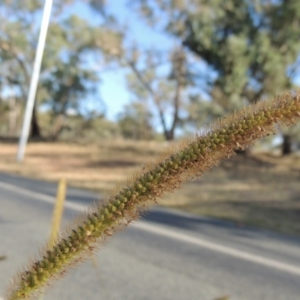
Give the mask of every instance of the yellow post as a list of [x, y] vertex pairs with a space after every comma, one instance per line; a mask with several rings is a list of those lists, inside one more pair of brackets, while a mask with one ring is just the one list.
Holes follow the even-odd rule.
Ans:
[[66, 193], [66, 180], [64, 179], [60, 179], [58, 185], [54, 210], [53, 212], [52, 223], [50, 238], [49, 243], [49, 247], [51, 247], [54, 243], [58, 235], [59, 230], [63, 212]]

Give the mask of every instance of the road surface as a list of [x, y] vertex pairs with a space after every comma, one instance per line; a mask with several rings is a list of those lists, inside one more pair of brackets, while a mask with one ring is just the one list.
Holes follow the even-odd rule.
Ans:
[[[44, 299], [101, 300], [133, 299], [150, 300], [154, 299], [173, 300], [212, 300], [228, 294], [230, 300], [300, 300], [300, 239], [286, 237], [268, 232], [235, 227], [233, 224], [156, 207], [151, 210], [146, 216], [111, 239], [104, 245], [100, 245], [96, 257], [79, 265], [61, 280], [55, 281], [51, 288], [47, 288]], [[0, 173], [0, 256], [5, 257], [0, 263], [0, 300], [3, 296], [6, 284], [18, 268], [28, 261], [46, 241], [49, 233], [56, 188], [55, 184]], [[96, 195], [86, 191], [69, 188], [64, 214], [63, 223], [67, 224], [79, 211], [97, 199]]]

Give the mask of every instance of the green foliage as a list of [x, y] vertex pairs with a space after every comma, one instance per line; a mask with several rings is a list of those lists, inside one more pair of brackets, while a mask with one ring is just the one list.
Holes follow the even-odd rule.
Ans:
[[155, 49], [150, 49], [144, 53], [135, 49], [127, 56], [126, 61], [131, 71], [127, 77], [127, 81], [129, 89], [137, 100], [147, 102], [153, 109], [159, 120], [163, 130], [163, 134], [166, 140], [173, 140], [175, 137], [175, 130], [179, 127], [181, 120], [181, 116], [186, 100], [187, 86], [193, 84], [187, 67], [188, 62], [185, 54], [182, 48], [178, 47], [169, 52], [163, 54]]
[[124, 111], [119, 114], [118, 119], [118, 123], [122, 136], [126, 138], [137, 140], [148, 140], [153, 139], [155, 134], [151, 124], [151, 114], [147, 108], [140, 102], [132, 102], [124, 107]]
[[[67, 141], [75, 141], [80, 143], [93, 142], [104, 139], [116, 138], [121, 136], [120, 130], [117, 123], [108, 120], [102, 115], [92, 113], [86, 116], [79, 115], [74, 110], [75, 114], [68, 114], [65, 118], [60, 115], [56, 116], [48, 112], [40, 113], [39, 118], [40, 124], [43, 131], [43, 135], [48, 137], [51, 139], [57, 139]], [[56, 133], [59, 129], [59, 134]]]
[[[94, 87], [100, 82], [99, 71], [101, 67], [110, 61], [107, 52], [107, 48], [121, 43], [121, 36], [114, 34], [113, 30], [94, 24], [78, 15], [73, 15], [69, 12], [75, 2], [71, 0], [53, 4], [52, 15], [47, 36], [46, 45], [44, 52], [40, 77], [40, 82], [37, 94], [37, 102], [33, 114], [33, 120], [38, 121], [37, 116], [39, 106], [42, 105], [52, 112], [54, 120], [58, 115], [66, 119], [69, 108], [77, 110], [83, 106], [86, 98], [92, 96], [99, 100], [98, 89]], [[2, 65], [0, 72], [0, 78], [2, 86], [13, 91], [15, 97], [23, 104], [27, 98], [28, 90], [35, 54], [39, 30], [40, 19], [43, 9], [44, 1], [40, 0], [30, 1], [20, 1], [6, 0], [0, 4], [1, 13], [3, 27], [0, 31], [0, 58]], [[40, 134], [39, 124], [36, 122], [37, 130], [36, 135]], [[60, 134], [61, 127], [51, 131]], [[109, 44], [103, 44], [103, 40], [110, 40]], [[5, 99], [5, 91], [0, 96]]]
[[[291, 87], [293, 78], [289, 77], [287, 68], [292, 66], [295, 62], [300, 48], [299, 35], [300, 21], [296, 10], [300, 11], [300, 4], [295, 4], [295, 1], [285, 1], [275, 4], [265, 3], [261, 1], [252, 2], [232, 0], [227, 2], [217, 1], [203, 1], [202, 8], [186, 14], [186, 21], [184, 44], [208, 63], [217, 73], [217, 78], [212, 87], [212, 94], [214, 99], [222, 103], [226, 99], [225, 107], [233, 107], [240, 97], [248, 102], [254, 102], [267, 95], [273, 95]], [[292, 9], [294, 13], [286, 13]], [[298, 34], [294, 31], [298, 27]]]
[[295, 63], [300, 49], [300, 17], [300, 3], [291, 0], [271, 2], [260, 1], [232, 0], [227, 1], [217, 0], [210, 1], [206, 0], [197, 1], [193, 0], [186, 1], [156, 0], [154, 6], [153, 1], [140, 1], [140, 9], [146, 6], [152, 13], [147, 15], [150, 20], [161, 17], [159, 22], [164, 24], [167, 31], [179, 37], [187, 48], [204, 60], [215, 74], [216, 79], [211, 82], [211, 93], [213, 100], [221, 105], [225, 111], [242, 107], [246, 103], [251, 103], [267, 96], [272, 96], [292, 86], [293, 75], [297, 72]]
[[93, 8], [100, 13], [101, 16], [105, 16], [106, 23], [123, 37], [124, 43], [124, 47], [109, 47], [112, 59], [115, 59], [119, 65], [127, 69], [127, 84], [128, 90], [136, 101], [147, 102], [155, 119], [159, 122], [163, 132], [162, 133], [166, 140], [173, 140], [175, 137], [175, 131], [180, 125], [188, 93], [187, 86], [192, 85], [193, 83], [187, 66], [188, 62], [185, 53], [180, 45], [176, 45], [169, 50], [164, 51], [155, 46], [145, 46], [144, 42], [131, 38], [130, 24], [122, 24], [124, 18], [116, 19], [114, 13], [110, 15], [106, 9], [102, 0], [97, 7], [96, 1], [90, 1]]
[[239, 109], [248, 103], [252, 103], [277, 94], [294, 87], [294, 79], [299, 73], [299, 65], [298, 58], [300, 47], [300, 2], [291, 0], [283, 1], [212, 0], [166, 0], [146, 1], [139, 0], [134, 5], [147, 21], [158, 29], [162, 29], [180, 40], [188, 51], [201, 59], [199, 65], [205, 63], [207, 71], [205, 92], [210, 96], [211, 102], [201, 96], [192, 96], [191, 106], [188, 111], [199, 111], [198, 117], [195, 113], [189, 116], [188, 120], [200, 125], [201, 121], [206, 121], [205, 115], [216, 117], [234, 109]]
[[300, 118], [300, 95], [284, 95], [278, 98], [251, 106], [240, 112], [232, 115], [212, 125], [206, 135], [198, 136], [192, 140], [188, 140], [172, 149], [159, 159], [148, 166], [133, 177], [123, 188], [119, 189], [107, 199], [91, 208], [85, 215], [80, 217], [80, 221], [62, 235], [50, 249], [46, 247], [40, 255], [40, 259], [28, 265], [26, 269], [15, 278], [14, 284], [8, 294], [8, 300], [23, 299], [47, 284], [49, 280], [65, 271], [69, 267], [80, 261], [97, 247], [97, 243], [104, 240], [117, 230], [127, 225], [139, 217], [140, 211], [165, 193], [175, 190], [185, 180], [198, 176], [215, 165], [223, 158], [233, 155], [235, 150], [248, 146], [255, 140], [276, 132], [275, 124], [280, 123], [288, 125], [293, 123]]

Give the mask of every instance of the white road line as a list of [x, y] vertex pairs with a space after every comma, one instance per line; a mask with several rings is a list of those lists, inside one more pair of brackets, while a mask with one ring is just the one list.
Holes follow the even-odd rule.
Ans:
[[[157, 225], [144, 221], [140, 221], [130, 225], [134, 228], [152, 233], [170, 238], [214, 251], [247, 261], [255, 263], [264, 266], [283, 271], [292, 274], [300, 276], [300, 268], [293, 265], [271, 259], [265, 258], [265, 257], [253, 254], [230, 247], [225, 246], [209, 241], [196, 237], [190, 236], [185, 233], [180, 232], [176, 231], [170, 227], [165, 226]], [[24, 195], [31, 197], [36, 200], [54, 204], [54, 198], [50, 196], [40, 193], [35, 192], [6, 183], [0, 182], [0, 188], [12, 191]], [[77, 211], [83, 211], [87, 208], [83, 205], [74, 203], [66, 201], [64, 206]]]
[[[28, 196], [35, 200], [36, 200], [52, 204], [54, 205], [55, 201], [55, 197], [40, 193], [31, 191], [27, 189], [21, 188], [14, 185], [2, 182], [0, 182], [0, 188], [2, 188], [10, 191], [19, 193], [19, 194]], [[65, 201], [65, 207], [67, 207], [74, 210], [80, 211], [84, 211], [86, 207], [80, 204]]]
[[176, 231], [170, 229], [166, 227], [157, 226], [147, 222], [139, 223], [132, 224], [132, 226], [152, 233], [160, 235], [197, 246], [228, 255], [238, 258], [265, 266], [273, 268], [300, 276], [300, 268], [289, 264], [277, 261], [243, 251], [229, 247], [195, 237], [189, 236], [183, 233]]

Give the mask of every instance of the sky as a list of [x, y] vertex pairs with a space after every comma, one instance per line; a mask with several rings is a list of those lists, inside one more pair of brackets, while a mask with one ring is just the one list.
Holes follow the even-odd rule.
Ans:
[[[109, 12], [113, 13], [121, 22], [129, 26], [129, 37], [130, 41], [136, 41], [145, 48], [152, 47], [163, 49], [163, 48], [167, 49], [173, 46], [171, 39], [162, 34], [150, 29], [142, 20], [138, 18], [137, 14], [133, 14], [126, 6], [127, 0], [109, 0], [107, 3]], [[125, 70], [115, 70], [111, 71], [107, 71], [101, 74], [101, 82], [99, 86], [99, 90], [101, 97], [105, 104], [106, 108], [106, 117], [111, 120], [115, 120], [117, 115], [121, 112], [124, 105], [128, 104], [132, 99], [127, 89], [125, 79]], [[99, 16], [91, 11], [87, 6], [79, 2], [73, 6], [73, 12], [84, 18], [90, 19], [92, 23], [97, 24], [97, 18], [101, 19]], [[97, 104], [93, 103], [93, 101], [88, 101], [88, 107], [97, 109]]]

